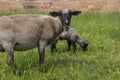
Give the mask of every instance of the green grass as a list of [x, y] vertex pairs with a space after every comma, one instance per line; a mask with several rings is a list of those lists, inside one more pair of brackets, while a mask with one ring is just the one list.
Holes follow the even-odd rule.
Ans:
[[[38, 54], [37, 49], [29, 50], [31, 51], [19, 52], [15, 52], [15, 62], [22, 73], [22, 76], [20, 77], [14, 75], [11, 69], [6, 63], [6, 53], [0, 53], [0, 80], [120, 80], [120, 14], [119, 12], [115, 12], [111, 13], [101, 12], [103, 13], [83, 13], [79, 16], [73, 17], [72, 21], [71, 26], [75, 28], [81, 36], [83, 38], [89, 41], [90, 43], [86, 52], [82, 51], [78, 44], [77, 47], [77, 55], [73, 54], [73, 49], [71, 49], [69, 53], [67, 50], [67, 43], [64, 41], [59, 41], [57, 45], [57, 47], [58, 51], [57, 51], [52, 54], [50, 52], [49, 45], [46, 49], [45, 59], [44, 72], [45, 73], [40, 72], [39, 68], [38, 59]], [[6, 15], [5, 13], [0, 13], [1, 16]], [[9, 14], [7, 14], [7, 15], [11, 15]]]

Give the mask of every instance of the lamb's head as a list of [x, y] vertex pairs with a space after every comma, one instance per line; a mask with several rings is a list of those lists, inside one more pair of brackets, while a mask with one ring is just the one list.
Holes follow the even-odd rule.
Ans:
[[73, 11], [69, 9], [63, 9], [57, 12], [50, 12], [49, 14], [53, 16], [58, 16], [62, 24], [64, 30], [67, 31], [69, 30], [69, 28], [71, 21], [72, 15], [77, 15], [81, 13], [81, 11]]

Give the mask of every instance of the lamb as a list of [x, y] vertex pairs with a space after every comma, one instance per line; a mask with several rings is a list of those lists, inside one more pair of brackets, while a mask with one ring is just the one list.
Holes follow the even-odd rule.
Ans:
[[[73, 11], [69, 9], [63, 9], [57, 12], [52, 12], [48, 13], [52, 16], [45, 15], [39, 14], [19, 14], [15, 15], [7, 16], [0, 17], [0, 49], [3, 53], [4, 50], [7, 54], [7, 64], [16, 70], [17, 68], [15, 63], [14, 62], [14, 51], [23, 51], [31, 49], [38, 47], [39, 57], [39, 63], [41, 67], [44, 63], [45, 53], [45, 47], [51, 43], [63, 30], [69, 30], [70, 22], [71, 24], [71, 19], [72, 15], [77, 15], [81, 13], [81, 11]], [[54, 18], [54, 17], [59, 16], [57, 17], [59, 18]]]
[[78, 43], [83, 50], [86, 51], [87, 49], [88, 43], [89, 45], [88, 41], [82, 39], [75, 29], [74, 28], [70, 28], [68, 31], [64, 31], [52, 42], [50, 46], [51, 48], [51, 54], [54, 50], [55, 48], [56, 50], [56, 45], [58, 40], [67, 40], [68, 46], [68, 51], [69, 51], [72, 44], [73, 48], [75, 54], [76, 52], [76, 43]]

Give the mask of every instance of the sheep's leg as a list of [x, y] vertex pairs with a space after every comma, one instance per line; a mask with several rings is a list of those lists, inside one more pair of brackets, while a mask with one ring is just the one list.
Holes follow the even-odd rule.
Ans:
[[67, 41], [68, 45], [68, 51], [70, 51], [71, 43], [70, 41]]
[[15, 63], [14, 62], [14, 53], [13, 49], [11, 50], [6, 50], [7, 54], [7, 60], [6, 61], [8, 65], [12, 68], [14, 74], [20, 76], [21, 76], [21, 71], [18, 70]]
[[55, 48], [56, 50], [56, 45], [52, 44], [50, 45], [51, 51], [52, 54]]
[[17, 69], [17, 68], [14, 62], [14, 51], [13, 50], [7, 51], [9, 50], [6, 50], [7, 54], [7, 64], [12, 67], [14, 68], [12, 69]]
[[9, 42], [4, 42], [3, 45], [2, 45], [7, 54], [7, 60], [6, 58], [7, 65], [8, 65], [12, 68], [14, 73], [16, 74], [16, 72], [17, 68], [15, 63], [14, 62], [14, 44]]
[[9, 65], [12, 69], [14, 74], [20, 76], [21, 76], [21, 71], [19, 71], [15, 63], [14, 62], [14, 43], [8, 42], [3, 42], [3, 45], [2, 46], [5, 51], [6, 51], [7, 55], [7, 60], [6, 58], [7, 65]]
[[3, 52], [5, 51], [2, 46], [1, 44], [0, 46], [0, 51]]
[[56, 46], [58, 40], [57, 39], [53, 41], [50, 46], [51, 50], [51, 54], [56, 48], [57, 51]]
[[4, 42], [3, 45], [2, 45], [7, 54], [7, 60], [6, 61], [8, 65], [16, 69], [16, 65], [14, 63], [14, 45], [13, 44], [8, 42]]
[[76, 46], [75, 42], [72, 42], [73, 50], [75, 54], [76, 52]]
[[39, 63], [41, 67], [44, 63], [45, 51], [45, 49], [46, 43], [42, 41], [40, 41], [39, 44], [38, 48], [39, 54]]

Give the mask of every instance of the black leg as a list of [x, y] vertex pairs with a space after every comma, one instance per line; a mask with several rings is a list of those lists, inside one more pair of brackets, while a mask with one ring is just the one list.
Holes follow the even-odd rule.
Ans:
[[75, 42], [72, 42], [72, 46], [73, 46], [74, 53], [76, 53], [76, 46]]
[[57, 43], [59, 38], [57, 38], [51, 43], [50, 48], [51, 48], [51, 52], [52, 54], [54, 50], [58, 50], [56, 49], [56, 45]]
[[52, 43], [50, 46], [51, 50], [51, 52], [52, 54], [55, 49], [56, 51], [56, 44]]
[[70, 51], [71, 43], [70, 41], [67, 41], [68, 47], [68, 51]]
[[52, 43], [50, 46], [51, 52], [52, 54], [55, 48], [55, 45], [54, 47]]

